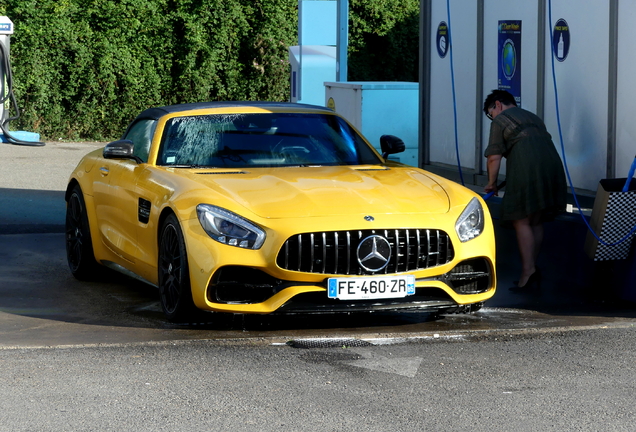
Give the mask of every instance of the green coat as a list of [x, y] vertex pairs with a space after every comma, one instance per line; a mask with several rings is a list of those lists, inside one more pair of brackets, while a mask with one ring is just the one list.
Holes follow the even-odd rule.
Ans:
[[489, 143], [484, 156], [501, 155], [506, 158], [506, 185], [501, 207], [501, 221], [521, 220], [541, 210], [544, 221], [553, 218], [556, 213], [564, 211], [566, 207], [567, 187], [562, 161], [542, 120], [533, 113], [517, 107], [513, 107], [505, 110], [496, 116], [491, 125]]

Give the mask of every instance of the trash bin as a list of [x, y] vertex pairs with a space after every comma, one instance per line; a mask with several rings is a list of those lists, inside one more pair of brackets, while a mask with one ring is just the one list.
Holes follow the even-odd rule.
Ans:
[[600, 243], [593, 233], [588, 231], [585, 243], [585, 251], [588, 256], [595, 261], [616, 260], [626, 259], [630, 252], [630, 248], [634, 235], [615, 245], [610, 245], [617, 242], [627, 235], [636, 225], [636, 181], [631, 181], [626, 191], [622, 191], [627, 183], [627, 178], [620, 179], [606, 179], [600, 180], [590, 220], [590, 226], [601, 240], [606, 244]]

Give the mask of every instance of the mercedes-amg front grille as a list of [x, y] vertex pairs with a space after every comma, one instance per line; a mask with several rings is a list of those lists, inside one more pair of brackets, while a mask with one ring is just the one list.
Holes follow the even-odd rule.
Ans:
[[[370, 230], [305, 233], [296, 235], [287, 240], [279, 252], [277, 259], [278, 266], [287, 270], [311, 273], [349, 275], [398, 273], [424, 269], [445, 264], [451, 261], [454, 256], [453, 246], [449, 237], [444, 231], [432, 229], [392, 229], [388, 230]], [[385, 238], [391, 246], [390, 256], [386, 257], [388, 264], [382, 270], [375, 272], [366, 270], [360, 263], [358, 255], [358, 245], [369, 236], [380, 236]]]

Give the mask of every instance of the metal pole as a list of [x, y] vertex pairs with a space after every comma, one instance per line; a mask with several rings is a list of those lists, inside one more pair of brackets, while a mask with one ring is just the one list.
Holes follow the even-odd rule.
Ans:
[[[537, 83], [536, 106], [535, 114], [543, 120], [545, 112], [545, 90], [546, 46], [546, 17], [547, 11], [546, 4], [546, 0], [538, 0], [538, 7], [537, 48]], [[551, 32], [552, 22], [547, 27], [547, 31]], [[549, 52], [552, 56], [552, 47]]]
[[420, 5], [420, 22], [419, 55], [419, 124], [418, 130], [419, 166], [422, 167], [430, 162], [430, 140], [429, 136], [430, 116], [430, 88], [431, 72], [430, 68], [431, 56], [431, 0], [421, 0]]
[[617, 127], [616, 119], [617, 115], [618, 69], [617, 65], [618, 61], [618, 0], [611, 0], [609, 4], [609, 37], [608, 94], [607, 156], [606, 167], [606, 178], [615, 178], [616, 174], [616, 149]]
[[297, 102], [302, 102], [302, 68], [303, 52], [302, 27], [302, 0], [298, 0], [298, 34], [299, 56], [299, 62], [297, 78]]
[[347, 62], [348, 40], [348, 16], [349, 4], [348, 0], [337, 0], [338, 2], [337, 24], [338, 28], [337, 38], [336, 79], [339, 82], [347, 82]]
[[476, 174], [483, 175], [482, 164], [484, 158], [482, 157], [483, 139], [483, 114], [482, 110], [483, 102], [484, 72], [484, 0], [477, 0], [477, 9], [476, 58], [476, 115], [475, 148], [474, 169]]

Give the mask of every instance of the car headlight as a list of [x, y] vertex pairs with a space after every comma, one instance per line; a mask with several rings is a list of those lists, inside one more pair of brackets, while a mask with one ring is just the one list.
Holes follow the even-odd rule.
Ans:
[[455, 228], [461, 242], [466, 242], [478, 236], [483, 232], [484, 226], [484, 211], [480, 202], [477, 198], [473, 198], [466, 207], [456, 222]]
[[218, 242], [232, 246], [251, 249], [259, 249], [264, 242], [266, 236], [264, 231], [249, 221], [233, 213], [218, 207], [207, 204], [199, 204], [197, 207], [197, 215], [202, 227], [209, 236]]

